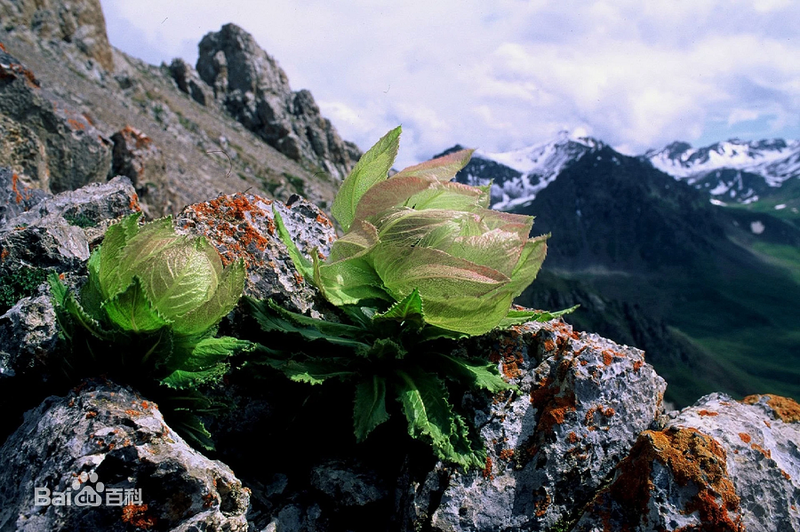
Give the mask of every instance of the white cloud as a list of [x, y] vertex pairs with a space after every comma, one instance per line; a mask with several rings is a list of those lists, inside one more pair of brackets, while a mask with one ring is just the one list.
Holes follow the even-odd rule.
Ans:
[[286, 69], [293, 89], [309, 88], [343, 137], [367, 148], [398, 122], [405, 126], [398, 166], [409, 165], [457, 143], [493, 152], [516, 148], [552, 138], [559, 130], [583, 128], [609, 143], [637, 153], [679, 139], [694, 140], [717, 132], [720, 137], [741, 136], [750, 116], [770, 117], [773, 134], [800, 138], [800, 43], [796, 38], [800, 3], [771, 0], [625, 0], [585, 2], [498, 0], [408, 0], [392, 3], [363, 0], [229, 1], [189, 0], [101, 0], [109, 22], [112, 43], [153, 63], [180, 55], [194, 62], [197, 50], [186, 45], [232, 21], [253, 34], [258, 43]]

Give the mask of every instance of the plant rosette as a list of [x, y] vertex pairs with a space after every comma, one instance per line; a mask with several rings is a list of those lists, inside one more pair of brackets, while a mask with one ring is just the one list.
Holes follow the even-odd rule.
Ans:
[[326, 299], [341, 310], [347, 323], [331, 323], [292, 313], [269, 301], [249, 301], [253, 314], [265, 331], [298, 334], [306, 341], [324, 341], [350, 350], [348, 354], [319, 354], [319, 348], [296, 349], [288, 353], [262, 346], [260, 363], [282, 370], [290, 379], [315, 384], [333, 377], [355, 383], [354, 429], [357, 440], [362, 442], [373, 429], [388, 419], [387, 397], [395, 397], [407, 419], [410, 436], [428, 441], [439, 458], [468, 467], [484, 465], [485, 453], [481, 444], [472, 440], [466, 419], [455, 411], [449, 401], [448, 385], [497, 392], [511, 388], [500, 376], [497, 367], [485, 360], [454, 355], [453, 343], [443, 345], [435, 340], [454, 340], [530, 321], [553, 319], [573, 309], [553, 313], [530, 310], [511, 310], [512, 301], [534, 280], [546, 255], [546, 236], [528, 238], [534, 218], [489, 210], [489, 187], [472, 187], [451, 181], [468, 162], [473, 150], [463, 150], [411, 167], [387, 177], [399, 148], [400, 127], [389, 132], [361, 158], [349, 176], [344, 180], [331, 208], [334, 216], [346, 233], [333, 244], [329, 257], [322, 262], [314, 252], [310, 262], [294, 244], [279, 214], [274, 215], [278, 232], [299, 272], [319, 289]]
[[243, 292], [246, 269], [241, 261], [224, 268], [215, 248], [203, 237], [192, 238], [175, 234], [170, 217], [139, 226], [139, 212], [108, 228], [101, 246], [94, 250], [87, 264], [88, 278], [78, 298], [54, 274], [49, 277], [62, 337], [68, 347], [63, 369], [71, 380], [99, 375], [104, 375], [155, 395], [163, 410], [173, 410], [175, 426], [191, 439], [207, 448], [212, 446], [210, 436], [195, 414], [215, 411], [219, 406], [197, 390], [201, 386], [219, 381], [228, 368], [226, 359], [234, 353], [251, 349], [253, 344], [244, 340], [216, 335], [219, 322], [235, 307]]

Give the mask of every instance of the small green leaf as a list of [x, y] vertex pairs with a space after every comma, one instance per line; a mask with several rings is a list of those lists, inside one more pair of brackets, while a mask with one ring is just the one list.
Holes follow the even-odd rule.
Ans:
[[282, 371], [287, 377], [296, 382], [302, 382], [313, 385], [320, 384], [329, 379], [334, 378], [345, 379], [355, 375], [354, 371], [347, 369], [350, 365], [351, 361], [345, 358], [336, 357], [326, 358], [319, 357], [302, 361], [291, 359], [284, 362], [279, 366], [272, 366]]
[[386, 382], [385, 378], [374, 375], [359, 383], [356, 387], [354, 406], [354, 431], [357, 442], [363, 442], [371, 431], [390, 418], [386, 408]]
[[455, 356], [440, 354], [437, 357], [437, 364], [441, 365], [442, 373], [461, 382], [467, 381], [473, 388], [485, 389], [493, 393], [516, 388], [505, 382], [498, 372], [497, 365], [486, 361], [480, 361], [470, 360]]
[[331, 210], [332, 214], [345, 231], [349, 230], [354, 218], [357, 205], [362, 196], [374, 185], [386, 179], [397, 154], [401, 128], [399, 126], [388, 133], [363, 155], [355, 167], [342, 184], [333, 203]]
[[159, 382], [164, 385], [170, 388], [177, 389], [192, 389], [205, 384], [219, 382], [228, 370], [228, 364], [217, 364], [213, 366], [205, 369], [195, 371], [189, 370], [175, 370]]
[[305, 279], [310, 280], [314, 278], [314, 269], [312, 264], [299, 250], [293, 240], [280, 214], [277, 209], [273, 208], [273, 215], [279, 238], [287, 248], [288, 253], [296, 269]]
[[307, 340], [324, 340], [334, 344], [347, 346], [358, 349], [369, 349], [369, 344], [356, 340], [364, 335], [364, 329], [351, 325], [328, 322], [323, 320], [319, 320], [285, 310], [270, 300], [260, 301], [248, 297], [247, 302], [251, 310], [251, 313], [265, 332], [273, 331], [299, 334]]
[[215, 447], [210, 433], [206, 428], [202, 421], [195, 415], [188, 412], [181, 412], [168, 420], [170, 424], [187, 442], [196, 447], [209, 451], [214, 451]]
[[418, 290], [414, 289], [411, 293], [402, 300], [397, 302], [385, 312], [377, 314], [372, 319], [377, 322], [386, 321], [391, 321], [406, 322], [421, 327], [424, 323], [423, 303]]
[[408, 430], [410, 435], [415, 438], [429, 440], [432, 444], [435, 452], [441, 459], [452, 460], [453, 450], [450, 439], [454, 429], [454, 420], [452, 408], [447, 399], [448, 394], [445, 385], [438, 377], [422, 371], [414, 367], [405, 370], [396, 370], [398, 381], [396, 387], [398, 398], [408, 421]]
[[570, 313], [577, 309], [579, 304], [569, 308], [553, 312], [533, 310], [511, 310], [498, 326], [500, 328], [507, 328], [512, 326], [529, 322], [544, 322], [549, 321]]

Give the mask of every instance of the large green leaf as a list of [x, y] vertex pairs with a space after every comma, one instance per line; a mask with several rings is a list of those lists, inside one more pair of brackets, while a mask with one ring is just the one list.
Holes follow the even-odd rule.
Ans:
[[349, 229], [354, 219], [358, 203], [361, 198], [372, 186], [386, 179], [389, 171], [396, 157], [399, 146], [399, 137], [402, 130], [399, 126], [388, 133], [363, 155], [353, 170], [343, 182], [331, 207], [332, 214], [345, 231]]
[[109, 227], [105, 234], [103, 242], [99, 249], [96, 267], [93, 263], [93, 268], [98, 278], [98, 283], [102, 290], [103, 299], [109, 299], [126, 288], [131, 282], [123, 283], [121, 274], [125, 266], [120, 260], [126, 245], [138, 232], [138, 219], [142, 213], [135, 213], [123, 218], [120, 222]]
[[411, 176], [422, 176], [432, 178], [442, 182], [446, 182], [452, 180], [458, 172], [467, 165], [474, 151], [473, 149], [463, 149], [404, 169], [392, 178]]
[[[135, 274], [140, 276], [144, 263], [160, 253], [166, 248], [177, 244], [181, 238], [174, 231], [171, 216], [148, 223], [141, 227], [129, 227], [130, 223], [126, 219], [120, 224], [125, 226], [126, 235], [131, 234], [136, 228], [136, 233], [126, 241], [122, 250], [114, 259], [117, 273], [115, 292], [126, 288]], [[101, 272], [101, 283], [108, 297], [114, 293], [109, 291], [109, 286], [103, 282], [102, 272], [110, 263], [101, 252], [100, 268]], [[107, 245], [104, 240], [103, 246]]]
[[228, 365], [220, 363], [201, 370], [175, 370], [159, 382], [166, 386], [175, 389], [192, 389], [205, 384], [219, 382], [228, 370]]
[[517, 297], [533, 282], [539, 271], [546, 256], [547, 249], [546, 245], [546, 241], [549, 235], [543, 235], [529, 240], [523, 248], [518, 261], [511, 274], [511, 281], [507, 288], [512, 293], [513, 297]]
[[123, 330], [134, 332], [151, 332], [170, 324], [169, 320], [160, 314], [148, 299], [142, 287], [138, 277], [134, 277], [127, 289], [108, 300], [104, 301], [103, 308], [109, 320]]
[[213, 326], [220, 322], [222, 318], [232, 311], [236, 306], [243, 293], [246, 277], [246, 270], [243, 260], [240, 259], [224, 268], [213, 293], [210, 299], [175, 321], [174, 327], [176, 331], [187, 335], [196, 334]]
[[378, 426], [389, 419], [389, 415], [386, 409], [386, 379], [374, 374], [357, 384], [355, 393], [354, 410], [354, 431], [357, 442], [363, 442], [370, 432]]
[[[139, 275], [150, 302], [164, 315], [186, 328], [186, 324], [181, 323], [184, 316], [195, 311], [211, 298], [220, 280], [223, 268], [217, 252], [205, 238], [201, 237], [191, 240], [182, 238], [179, 244], [168, 246], [142, 264]], [[214, 324], [201, 324], [208, 327]]]

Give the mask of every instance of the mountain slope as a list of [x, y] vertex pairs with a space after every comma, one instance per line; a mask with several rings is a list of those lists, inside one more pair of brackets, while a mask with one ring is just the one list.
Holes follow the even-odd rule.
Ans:
[[[532, 197], [507, 210], [537, 216], [533, 233], [552, 233], [543, 273], [517, 302], [534, 307], [555, 308], [579, 303], [583, 306], [567, 319], [578, 326], [648, 350], [648, 358], [659, 371], [670, 378], [667, 399], [681, 406], [714, 389], [722, 389], [737, 396], [765, 389], [797, 396], [800, 392], [800, 311], [800, 286], [790, 273], [796, 257], [785, 250], [800, 247], [800, 230], [773, 215], [711, 205], [706, 194], [659, 171], [642, 158], [627, 157], [600, 143], [596, 148], [563, 165], [556, 178]], [[474, 177], [468, 166], [457, 179], [464, 182]], [[784, 253], [779, 260], [774, 257], [776, 247]]]

